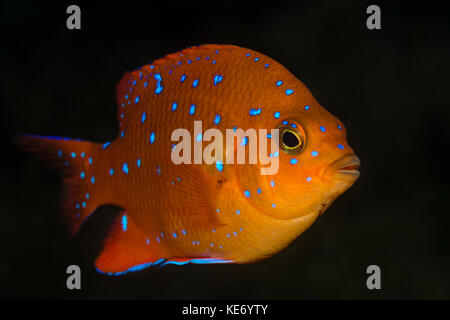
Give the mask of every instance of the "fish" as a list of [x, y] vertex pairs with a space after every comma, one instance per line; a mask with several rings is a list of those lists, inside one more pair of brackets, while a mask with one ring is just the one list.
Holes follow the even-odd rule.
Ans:
[[[61, 214], [70, 237], [74, 236], [99, 206], [112, 204], [121, 209], [111, 226], [94, 263], [97, 271], [107, 275], [120, 275], [150, 267], [188, 264], [251, 263], [267, 258], [281, 251], [313, 224], [335, 199], [353, 185], [359, 176], [360, 161], [347, 141], [347, 132], [343, 123], [321, 106], [304, 84], [278, 62], [259, 52], [237, 46], [208, 44], [188, 48], [165, 56], [130, 72], [126, 72], [116, 89], [119, 129], [117, 138], [113, 141], [97, 142], [50, 136], [20, 135], [14, 140], [19, 148], [40, 158], [62, 176]], [[272, 148], [268, 158], [278, 161], [278, 168], [275, 174], [262, 174], [260, 169], [268, 163], [230, 163], [222, 161], [174, 164], [173, 156], [179, 146], [173, 140], [173, 132], [181, 128], [194, 133], [195, 121], [200, 121], [204, 127], [216, 129], [221, 132], [252, 129], [266, 132]], [[227, 155], [241, 145], [249, 152], [250, 142], [236, 140], [222, 151]], [[196, 137], [201, 146], [206, 140], [200, 134]]]

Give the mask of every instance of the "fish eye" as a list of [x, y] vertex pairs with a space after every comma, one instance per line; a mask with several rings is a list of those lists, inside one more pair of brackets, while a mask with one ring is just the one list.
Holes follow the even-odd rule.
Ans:
[[294, 133], [290, 131], [285, 131], [283, 134], [282, 138], [285, 148], [292, 149], [298, 147], [299, 143], [300, 145], [300, 140], [295, 133]]
[[301, 152], [305, 144], [303, 131], [296, 125], [288, 125], [284, 124], [279, 127], [280, 133], [280, 142], [279, 144], [281, 149], [285, 152], [289, 154], [297, 154]]

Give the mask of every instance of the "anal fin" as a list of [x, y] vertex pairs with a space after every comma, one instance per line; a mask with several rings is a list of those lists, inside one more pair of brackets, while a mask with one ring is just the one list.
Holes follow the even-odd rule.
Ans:
[[105, 241], [102, 252], [100, 253], [95, 262], [96, 267], [98, 272], [110, 275], [121, 275], [135, 271], [139, 271], [152, 266], [180, 265], [193, 264], [204, 264], [233, 263], [234, 261], [220, 258], [203, 256], [199, 257], [173, 257], [167, 248], [162, 245], [154, 239], [149, 239], [141, 229], [129, 217], [125, 211], [123, 211], [115, 220]]
[[120, 215], [116, 218], [111, 227], [109, 234], [104, 243], [103, 249], [95, 261], [97, 271], [110, 275], [118, 275], [133, 271], [137, 271], [154, 264], [157, 265], [164, 261], [167, 254], [164, 248], [156, 243], [156, 240], [150, 240], [140, 228], [133, 221], [128, 215], [126, 211], [122, 211]]

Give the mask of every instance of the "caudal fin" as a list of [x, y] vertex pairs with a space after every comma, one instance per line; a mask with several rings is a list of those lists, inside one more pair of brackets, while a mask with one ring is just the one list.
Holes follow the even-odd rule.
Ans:
[[102, 202], [100, 193], [95, 190], [99, 188], [95, 186], [95, 176], [93, 172], [93, 163], [96, 150], [100, 148], [100, 144], [90, 142], [57, 137], [48, 137], [29, 135], [21, 135], [16, 138], [15, 142], [18, 147], [24, 151], [33, 154], [37, 157], [45, 162], [49, 167], [53, 168], [62, 176], [63, 182], [63, 189], [61, 199], [61, 208], [63, 219], [68, 228], [70, 236], [75, 235], [78, 231], [82, 224], [90, 215]]

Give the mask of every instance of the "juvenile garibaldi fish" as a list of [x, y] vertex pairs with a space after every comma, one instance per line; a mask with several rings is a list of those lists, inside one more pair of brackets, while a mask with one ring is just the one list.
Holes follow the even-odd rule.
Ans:
[[[280, 64], [263, 54], [247, 49], [229, 45], [202, 45], [171, 54], [124, 76], [117, 86], [119, 133], [114, 142], [98, 143], [63, 138], [22, 135], [15, 140], [23, 150], [33, 153], [58, 170], [63, 178], [63, 193], [61, 211], [70, 235], [74, 236], [89, 216], [101, 205], [112, 204], [123, 209], [112, 225], [95, 264], [98, 271], [111, 275], [117, 275], [151, 266], [194, 263], [248, 263], [268, 257], [281, 250], [308, 228], [325, 209], [358, 179], [359, 160], [347, 143], [344, 125], [320, 105], [305, 86]], [[254, 129], [267, 129], [267, 141], [273, 142], [272, 129], [278, 129], [276, 144], [280, 150], [268, 154], [268, 159], [279, 161], [276, 174], [261, 174], [262, 162], [240, 164], [217, 160], [212, 163], [174, 163], [172, 156], [179, 146], [172, 138], [173, 131], [182, 127], [192, 134], [194, 130], [194, 121], [202, 121], [203, 129], [214, 128], [221, 132]], [[247, 152], [250, 147], [249, 137], [233, 141], [232, 150], [242, 146]], [[192, 137], [193, 143], [207, 146], [206, 138], [200, 134]], [[224, 148], [224, 155], [231, 151]]]

